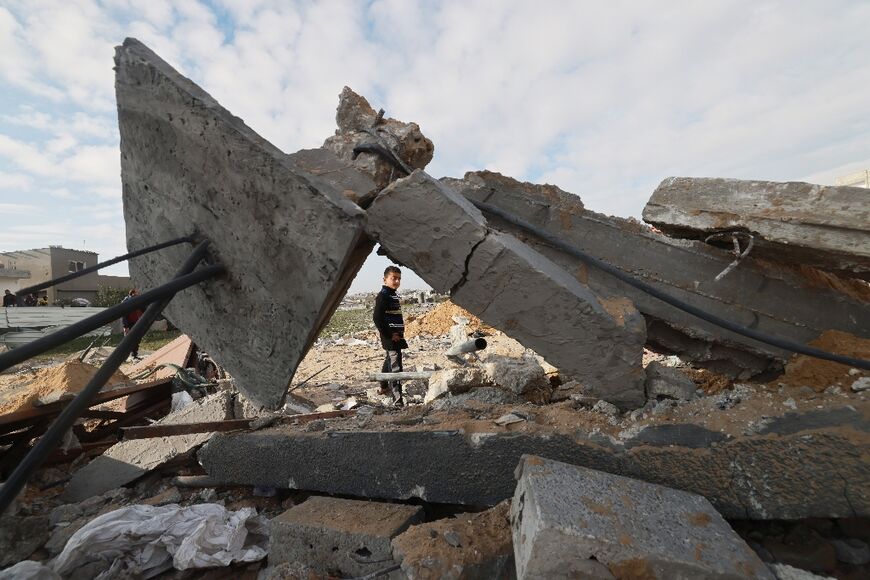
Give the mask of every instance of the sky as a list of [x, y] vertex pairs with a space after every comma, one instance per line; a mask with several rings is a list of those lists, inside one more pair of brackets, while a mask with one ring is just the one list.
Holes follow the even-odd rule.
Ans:
[[[435, 157], [426, 170], [433, 176], [461, 176], [467, 171], [487, 169], [530, 182], [554, 184], [581, 197], [587, 208], [612, 215], [637, 217], [660, 180], [672, 175], [831, 183], [839, 175], [870, 168], [870, 47], [870, 2], [863, 0], [548, 1], [408, 0], [336, 1], [198, 0], [0, 1], [0, 252], [58, 245], [99, 252], [101, 260], [125, 253], [113, 69], [114, 48], [128, 36], [138, 38], [284, 152], [319, 146], [335, 130], [335, 106], [342, 87], [348, 85], [394, 118], [416, 122], [435, 145]], [[376, 290], [387, 260], [372, 256], [350, 291]], [[418, 277], [406, 271], [403, 287], [426, 287]], [[109, 268], [104, 273], [126, 275], [124, 265]]]

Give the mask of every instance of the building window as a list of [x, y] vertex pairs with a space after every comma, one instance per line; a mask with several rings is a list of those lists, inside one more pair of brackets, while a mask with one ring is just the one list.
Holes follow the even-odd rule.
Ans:
[[69, 261], [69, 272], [77, 272], [82, 270], [86, 267], [86, 263], [81, 261]]

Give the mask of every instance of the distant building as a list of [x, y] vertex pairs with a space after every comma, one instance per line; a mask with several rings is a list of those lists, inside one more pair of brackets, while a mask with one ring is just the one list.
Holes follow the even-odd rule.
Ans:
[[[2, 282], [2, 272], [28, 271], [29, 279], [18, 278], [18, 289], [34, 285], [94, 266], [98, 263], [98, 254], [94, 252], [64, 248], [59, 246], [44, 248], [0, 253], [0, 261], [3, 265], [0, 276]], [[131, 285], [129, 277], [119, 276], [104, 276], [95, 271], [37, 293], [41, 296], [46, 296], [49, 303], [66, 302], [75, 298], [84, 298], [93, 302], [100, 286], [129, 289]]]
[[4, 262], [0, 261], [0, 295], [2, 295], [6, 289], [10, 290], [14, 295], [20, 287], [26, 287], [30, 278], [30, 272], [27, 270], [21, 270], [14, 268], [8, 268]]
[[846, 186], [870, 188], [870, 169], [858, 172], [839, 177], [835, 179], [835, 186]]

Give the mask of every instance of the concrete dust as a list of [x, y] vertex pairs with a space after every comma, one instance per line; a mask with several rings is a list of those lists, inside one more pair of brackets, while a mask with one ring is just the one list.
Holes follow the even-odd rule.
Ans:
[[[35, 407], [40, 403], [53, 402], [80, 392], [97, 371], [97, 367], [75, 360], [63, 362], [59, 365], [13, 375], [0, 376], [0, 414], [6, 414]], [[106, 387], [112, 387], [130, 382], [127, 376], [117, 370], [106, 383]]]
[[[847, 390], [853, 382], [862, 376], [870, 375], [867, 371], [857, 373], [847, 365], [803, 355], [794, 355], [787, 364], [785, 373], [773, 382], [799, 387], [804, 386], [809, 387], [818, 392], [822, 392], [832, 386], [838, 386]], [[840, 331], [829, 330], [825, 332], [808, 345], [828, 352], [861, 359], [870, 359], [870, 339], [865, 339]]]

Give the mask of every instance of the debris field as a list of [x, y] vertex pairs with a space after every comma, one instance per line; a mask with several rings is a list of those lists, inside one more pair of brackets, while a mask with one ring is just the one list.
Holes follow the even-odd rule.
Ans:
[[[726, 179], [667, 177], [652, 195], [640, 221], [594, 213], [573, 193], [481, 170], [439, 180], [424, 172], [436, 149], [417, 124], [391, 119], [346, 86], [339, 96], [336, 131], [318, 148], [286, 155], [139, 41], [127, 38], [116, 50], [115, 62], [126, 236], [131, 249], [186, 236], [210, 242], [207, 262], [225, 266], [226, 274], [177, 293], [164, 313], [185, 335], [115, 374], [0, 520], [0, 578], [390, 578], [395, 579], [562, 578], [867, 578], [870, 573], [870, 209], [864, 189]], [[338, 308], [358, 308], [368, 322], [374, 298], [346, 297], [349, 286], [375, 247], [395, 263], [420, 275], [444, 300], [421, 305], [405, 299], [404, 408], [378, 386], [384, 352], [372, 323], [340, 336], [323, 332]], [[0, 476], [5, 480], [102, 361], [75, 357], [38, 370], [22, 366], [0, 376]], [[172, 276], [188, 250], [175, 246], [131, 260], [130, 275], [139, 288], [153, 288]]]

